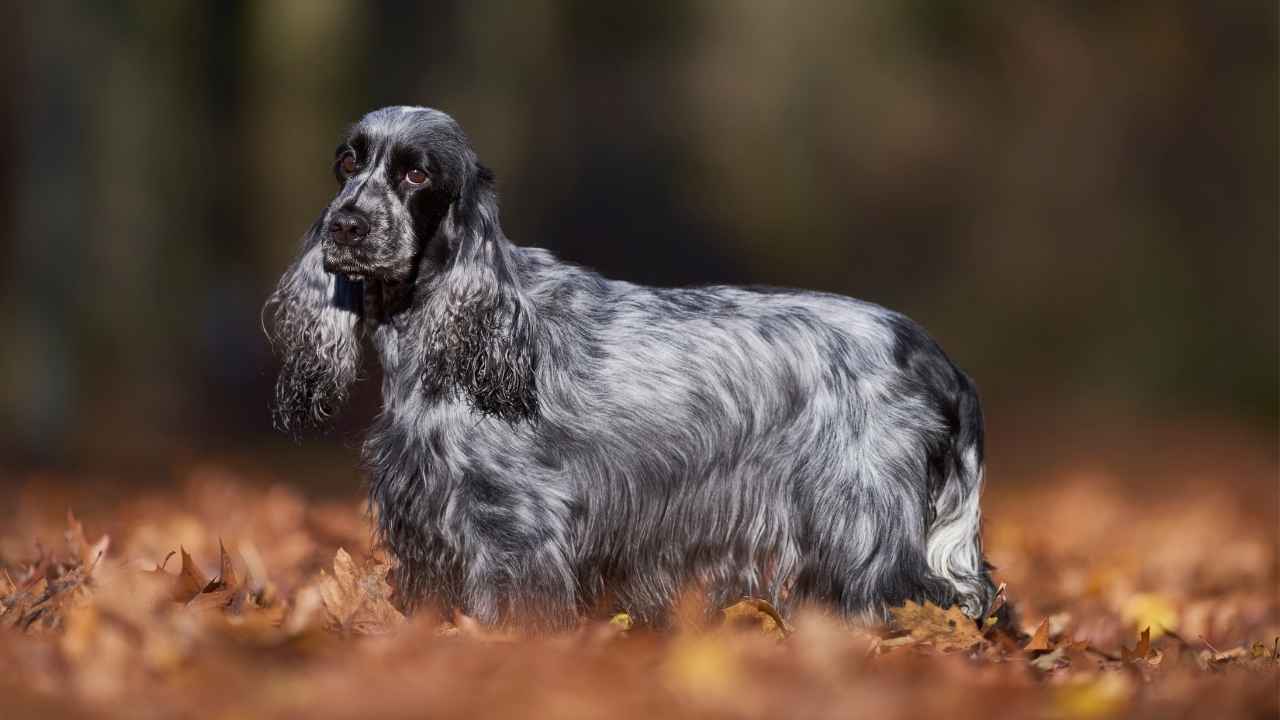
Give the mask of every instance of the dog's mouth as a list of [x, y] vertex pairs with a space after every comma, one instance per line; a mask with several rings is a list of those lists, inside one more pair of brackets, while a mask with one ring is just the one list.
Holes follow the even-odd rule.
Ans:
[[353, 280], [359, 280], [373, 274], [374, 268], [360, 254], [357, 250], [339, 245], [326, 240], [323, 244], [323, 265], [326, 272], [345, 276]]
[[405, 285], [411, 271], [410, 266], [393, 260], [373, 260], [365, 256], [361, 249], [344, 246], [324, 240], [322, 263], [326, 272], [340, 277], [345, 283], [373, 288], [385, 285], [390, 288], [398, 288]]

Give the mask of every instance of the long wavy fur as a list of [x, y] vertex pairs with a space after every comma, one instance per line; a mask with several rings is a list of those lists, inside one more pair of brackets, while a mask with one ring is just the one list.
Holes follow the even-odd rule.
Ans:
[[[640, 620], [662, 625], [681, 591], [699, 587], [713, 606], [745, 595], [766, 598], [786, 612], [803, 602], [821, 602], [850, 617], [884, 618], [887, 608], [911, 600], [960, 605], [975, 619], [985, 615], [996, 592], [981, 550], [979, 499], [983, 475], [982, 416], [974, 386], [919, 326], [896, 312], [848, 298], [815, 292], [727, 287], [660, 289], [611, 280], [538, 249], [515, 247], [501, 231], [492, 177], [478, 162], [462, 130], [445, 114], [422, 108], [388, 108], [366, 115], [345, 141], [368, 164], [345, 182], [333, 206], [365, 211], [376, 232], [364, 241], [368, 254], [396, 258], [364, 282], [395, 276], [400, 299], [362, 317], [340, 302], [339, 282], [323, 270], [315, 232], [273, 296], [285, 362], [277, 392], [277, 422], [287, 430], [331, 416], [358, 372], [361, 332], [370, 336], [383, 370], [383, 410], [374, 421], [363, 450], [379, 538], [396, 558], [395, 585], [406, 607], [433, 604], [493, 624], [565, 628], [587, 611], [624, 609]], [[432, 183], [409, 196], [386, 159], [413, 153], [429, 159]]]
[[323, 270], [318, 228], [314, 226], [304, 239], [302, 253], [284, 274], [265, 306], [273, 321], [268, 325], [268, 334], [283, 361], [274, 392], [273, 419], [277, 428], [296, 437], [307, 427], [324, 427], [347, 401], [349, 389], [358, 377], [361, 361], [361, 317], [362, 288]]
[[497, 223], [497, 198], [491, 173], [481, 166], [471, 177], [461, 197], [444, 220], [440, 229], [453, 251], [449, 267], [429, 286], [424, 314], [427, 322], [423, 377], [426, 392], [445, 397], [453, 392], [462, 393], [476, 411], [512, 422], [529, 417], [536, 411], [537, 400], [534, 373], [536, 361], [530, 341], [534, 319], [512, 272], [511, 247]]

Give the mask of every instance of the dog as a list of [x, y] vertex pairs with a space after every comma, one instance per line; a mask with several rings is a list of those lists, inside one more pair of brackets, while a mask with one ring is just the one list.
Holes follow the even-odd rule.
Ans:
[[746, 596], [767, 599], [786, 614], [802, 603], [821, 603], [852, 619], [885, 619], [889, 608], [910, 600], [959, 607], [978, 620], [992, 607], [995, 590], [981, 547], [979, 499], [983, 480], [983, 420], [975, 385], [913, 320], [873, 304], [819, 292], [728, 286], [664, 289], [611, 280], [540, 249], [515, 246], [501, 231], [495, 180], [456, 121], [441, 111], [420, 107], [389, 107], [369, 113], [349, 130], [334, 156], [338, 193], [304, 237], [301, 252], [269, 300], [272, 339], [284, 359], [274, 395], [274, 423], [289, 434], [326, 423], [340, 410], [360, 372], [366, 339], [382, 364], [382, 405], [363, 447], [377, 537], [395, 559], [396, 596], [409, 610], [426, 604], [494, 626], [566, 628], [593, 612], [623, 609], [639, 622], [662, 626], [680, 595], [693, 589], [713, 608]]

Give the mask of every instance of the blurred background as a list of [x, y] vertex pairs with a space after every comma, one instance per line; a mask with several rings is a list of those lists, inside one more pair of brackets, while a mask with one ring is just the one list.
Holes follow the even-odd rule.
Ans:
[[1063, 444], [1090, 433], [1133, 446], [1166, 424], [1260, 438], [1274, 461], [1278, 406], [1277, 10], [1274, 2], [966, 2], [935, 0], [840, 2], [367, 2], [343, 0], [50, 2], [9, 6], [0, 67], [0, 129], [8, 148], [0, 172], [0, 301], [0, 464], [6, 467], [145, 468], [192, 456], [244, 456], [271, 463], [337, 458], [293, 482], [332, 476], [354, 491], [359, 433], [377, 407], [376, 383], [369, 383], [335, 433], [297, 448], [270, 430], [268, 403], [276, 367], [260, 328], [259, 309], [308, 227], [336, 190], [329, 163], [343, 128], [373, 107], [423, 103], [455, 115], [499, 178], [505, 230], [516, 243], [542, 246], [617, 278], [650, 284], [759, 283], [843, 292], [901, 310], [923, 323], [978, 382], [987, 406], [993, 468]]

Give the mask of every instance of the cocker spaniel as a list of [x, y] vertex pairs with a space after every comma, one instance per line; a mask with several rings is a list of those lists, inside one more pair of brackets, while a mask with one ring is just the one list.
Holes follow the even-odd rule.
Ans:
[[284, 359], [275, 394], [275, 421], [287, 433], [324, 423], [340, 409], [359, 373], [366, 337], [383, 367], [382, 406], [363, 447], [378, 536], [394, 556], [397, 594], [408, 607], [429, 603], [491, 624], [555, 628], [573, 625], [585, 613], [613, 608], [661, 626], [680, 593], [693, 588], [715, 607], [745, 596], [765, 598], [785, 612], [803, 602], [823, 603], [848, 616], [883, 618], [887, 608], [911, 600], [961, 606], [974, 619], [987, 614], [996, 593], [981, 549], [979, 500], [983, 473], [983, 421], [974, 385], [913, 320], [870, 303], [819, 292], [739, 287], [655, 288], [609, 279], [538, 249], [512, 245], [500, 228], [494, 179], [455, 120], [442, 112], [419, 107], [390, 107], [371, 112], [352, 127], [336, 152], [337, 194], [303, 240], [301, 252], [272, 295], [273, 337]]

